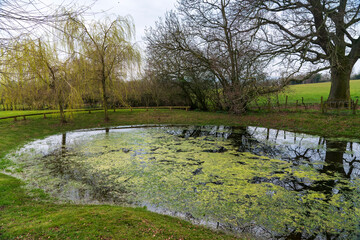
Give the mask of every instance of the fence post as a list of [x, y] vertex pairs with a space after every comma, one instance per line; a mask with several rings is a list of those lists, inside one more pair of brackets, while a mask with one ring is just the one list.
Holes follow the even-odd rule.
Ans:
[[359, 100], [357, 99], [353, 107], [353, 114], [356, 115], [356, 111], [358, 103]]
[[26, 116], [24, 114], [23, 119], [24, 120], [26, 120]]
[[271, 100], [269, 96], [268, 98], [268, 109], [269, 113], [271, 109]]
[[321, 106], [320, 104], [322, 114], [324, 114], [325, 110], [324, 107], [323, 96], [321, 96]]
[[298, 109], [298, 100], [296, 100], [296, 112]]
[[46, 117], [46, 113], [43, 114], [44, 119], [48, 118]]
[[303, 104], [305, 111], [307, 109], [305, 104], [304, 101], [304, 97], [302, 97], [302, 106]]
[[327, 113], [328, 103], [326, 101], [324, 104], [324, 113]]
[[351, 100], [352, 102], [351, 98], [349, 98], [348, 105], [348, 109], [351, 110]]
[[278, 95], [276, 95], [277, 106], [280, 111], [280, 106], [279, 99]]
[[255, 99], [255, 104], [258, 109], [259, 112], [261, 109], [259, 105], [258, 104], [257, 99]]
[[286, 94], [285, 103], [285, 109], [287, 109], [288, 100], [288, 96]]
[[17, 121], [17, 117], [15, 115], [14, 120], [15, 121]]

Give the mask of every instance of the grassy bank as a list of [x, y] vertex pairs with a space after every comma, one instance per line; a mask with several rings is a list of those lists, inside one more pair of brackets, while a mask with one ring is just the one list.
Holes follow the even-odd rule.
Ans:
[[[45, 201], [46, 197], [40, 192], [32, 194], [32, 197], [21, 188], [22, 183], [18, 180], [4, 175], [0, 175], [0, 206], [1, 226], [0, 239], [233, 239], [233, 237], [211, 231], [202, 227], [195, 226], [187, 222], [170, 217], [156, 214], [140, 208], [130, 208], [104, 205], [102, 206], [59, 204], [54, 204]], [[34, 197], [42, 199], [35, 202]]]
[[[0, 239], [100, 239], [231, 239], [235, 237], [211, 231], [201, 227], [192, 225], [178, 219], [149, 212], [145, 210], [112, 206], [83, 206], [67, 204], [53, 204], [46, 195], [39, 191], [28, 192], [22, 188], [23, 183], [16, 179], [0, 174]], [[346, 116], [324, 115], [313, 113], [255, 113], [244, 116], [238, 116], [220, 113], [194, 112], [161, 110], [153, 111], [138, 110], [131, 112], [128, 109], [110, 113], [111, 122], [104, 123], [102, 113], [77, 113], [68, 124], [60, 125], [58, 115], [49, 115], [46, 120], [39, 116], [30, 117], [25, 121], [0, 120], [0, 155], [1, 159], [0, 168], [4, 168], [8, 163], [4, 156], [9, 152], [31, 140], [62, 132], [77, 129], [124, 125], [147, 124], [181, 124], [212, 125], [260, 126], [305, 132], [322, 135], [328, 137], [347, 137], [360, 139], [360, 118], [356, 116]]]
[[[298, 99], [300, 103], [303, 96], [305, 103], [319, 103], [322, 95], [325, 101], [329, 95], [331, 83], [329, 82], [325, 82], [323, 83], [301, 84], [288, 86], [285, 93], [280, 95], [279, 98], [280, 103], [283, 104], [285, 103], [285, 96], [288, 96], [288, 103], [295, 104]], [[360, 98], [360, 80], [350, 80], [350, 94], [352, 99], [356, 99]]]

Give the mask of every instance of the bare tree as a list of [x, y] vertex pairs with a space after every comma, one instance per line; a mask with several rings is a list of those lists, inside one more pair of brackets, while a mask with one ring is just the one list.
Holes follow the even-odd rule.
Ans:
[[[217, 88], [216, 95], [220, 90], [224, 107], [234, 112], [242, 112], [246, 110], [248, 104], [256, 97], [260, 94], [278, 90], [282, 86], [271, 84], [263, 85], [266, 79], [262, 69], [264, 68], [252, 43], [251, 35], [245, 33], [244, 22], [246, 18], [238, 8], [238, 1], [232, 0], [215, 0], [211, 1], [191, 0], [178, 0], [178, 11], [168, 13], [164, 21], [157, 24], [156, 28], [149, 31], [147, 37], [149, 49], [162, 57], [165, 51], [169, 57], [163, 59], [164, 66], [170, 61], [176, 62], [176, 58], [181, 58], [182, 66], [188, 70], [186, 77], [188, 77], [193, 73], [200, 77], [199, 71], [203, 74], [211, 73], [215, 80], [213, 88]], [[183, 69], [182, 73], [187, 72]], [[216, 84], [219, 84], [218, 89]]]
[[253, 7], [253, 12], [249, 11], [250, 22], [258, 26], [257, 37], [266, 48], [263, 53], [272, 56], [282, 56], [290, 62], [295, 64], [298, 70], [307, 63], [313, 64], [319, 67], [310, 73], [310, 75], [323, 70], [330, 69], [331, 73], [331, 89], [329, 94], [328, 101], [340, 103], [349, 101], [350, 95], [350, 88], [349, 79], [354, 65], [360, 57], [360, 38], [359, 34], [360, 12], [360, 5], [359, 0], [257, 0], [249, 1], [242, 1], [239, 6], [247, 5]]
[[[192, 108], [198, 108], [204, 110], [208, 110], [209, 96], [211, 89], [214, 85], [215, 81], [214, 75], [195, 57], [192, 54], [185, 51], [174, 49], [169, 49], [171, 43], [166, 41], [168, 30], [172, 28], [172, 22], [167, 20], [164, 24], [158, 23], [156, 33], [154, 29], [150, 37], [148, 37], [149, 43], [147, 51], [148, 61], [147, 72], [146, 70], [147, 77], [157, 81], [158, 83], [163, 85], [170, 84], [181, 89], [183, 93], [183, 96]], [[175, 18], [171, 17], [172, 21]], [[165, 48], [164, 45], [168, 45]]]

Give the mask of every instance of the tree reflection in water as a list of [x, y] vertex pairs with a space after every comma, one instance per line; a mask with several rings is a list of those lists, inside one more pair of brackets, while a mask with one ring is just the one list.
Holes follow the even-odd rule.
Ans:
[[[271, 158], [278, 158], [291, 163], [293, 168], [297, 166], [310, 166], [318, 171], [318, 173], [327, 176], [327, 177], [320, 180], [310, 181], [306, 178], [301, 178], [291, 175], [279, 182], [279, 178], [255, 178], [252, 183], [270, 182], [291, 191], [295, 191], [303, 194], [314, 192], [323, 194], [322, 201], [331, 205], [332, 198], [336, 194], [342, 195], [342, 201], [355, 201], [359, 199], [353, 195], [358, 193], [358, 191], [354, 191], [354, 187], [349, 186], [348, 180], [353, 180], [358, 181], [359, 175], [360, 145], [357, 143], [333, 140], [320, 137], [316, 137], [311, 141], [308, 135], [303, 135], [299, 138], [296, 133], [288, 133], [283, 130], [283, 139], [279, 135], [280, 130], [249, 128], [246, 130], [242, 130], [238, 135], [234, 134], [231, 137], [235, 145], [239, 146], [239, 152], [247, 151], [261, 156], [265, 155]], [[278, 235], [277, 238], [292, 239], [341, 239], [358, 238], [356, 234], [351, 237], [348, 233], [342, 234], [342, 229], [335, 233], [323, 232], [320, 234], [310, 234], [303, 231], [300, 231], [292, 226], [288, 230], [286, 235]], [[354, 202], [351, 208], [358, 208], [358, 202]], [[336, 210], [341, 211], [341, 207], [339, 205]], [[307, 215], [310, 216], [311, 212], [307, 211]], [[317, 144], [314, 142], [318, 138]]]

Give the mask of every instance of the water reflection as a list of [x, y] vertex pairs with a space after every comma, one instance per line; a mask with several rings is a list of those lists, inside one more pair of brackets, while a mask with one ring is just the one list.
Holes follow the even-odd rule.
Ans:
[[248, 231], [260, 237], [278, 239], [354, 239], [358, 238], [359, 206], [359, 175], [360, 145], [355, 142], [349, 142], [279, 130], [252, 127], [236, 128], [221, 126], [178, 126], [145, 128], [141, 126], [137, 128], [121, 127], [71, 132], [37, 141], [26, 146], [13, 158], [21, 170], [22, 177], [37, 187], [41, 187], [60, 198], [85, 203], [126, 203], [144, 205], [155, 211], [170, 213], [214, 226], [239, 231]]
[[249, 127], [245, 130], [243, 130], [238, 133], [234, 132], [230, 138], [239, 148], [239, 152], [250, 152], [257, 155], [280, 159], [290, 162], [295, 165], [304, 165], [311, 166], [323, 173], [334, 175], [339, 175], [351, 179], [358, 178], [360, 173], [359, 170], [360, 166], [359, 162], [360, 158], [360, 144], [355, 142], [338, 141], [317, 136], [313, 136], [305, 134], [293, 133], [280, 130]]

